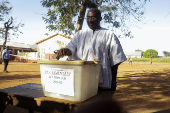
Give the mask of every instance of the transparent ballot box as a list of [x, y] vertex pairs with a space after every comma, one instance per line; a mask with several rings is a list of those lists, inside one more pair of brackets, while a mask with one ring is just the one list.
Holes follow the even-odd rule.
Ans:
[[100, 65], [101, 62], [97, 62], [96, 64], [92, 63], [92, 61], [83, 61], [79, 60], [75, 61], [64, 61], [52, 60], [50, 61], [39, 61], [40, 65], [41, 78], [41, 82], [43, 90], [44, 95], [47, 96], [56, 98], [63, 99], [67, 100], [80, 102], [85, 100], [97, 94], [99, 77]]

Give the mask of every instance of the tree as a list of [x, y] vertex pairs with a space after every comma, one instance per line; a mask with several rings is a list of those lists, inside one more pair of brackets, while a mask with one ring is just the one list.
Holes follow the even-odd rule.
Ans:
[[164, 57], [170, 57], [170, 52], [166, 51], [163, 51]]
[[7, 22], [4, 23], [5, 33], [5, 40], [3, 44], [3, 49], [4, 49], [6, 44], [8, 33], [9, 30], [14, 28], [14, 26], [11, 26], [13, 22], [13, 18], [11, 16], [11, 20], [10, 18]]
[[[65, 34], [69, 34], [69, 35], [73, 34], [73, 32], [76, 28], [76, 31], [82, 29], [82, 26], [85, 14], [87, 8], [97, 8], [101, 10], [103, 19], [105, 23], [108, 23], [108, 27], [109, 27], [113, 28], [111, 29], [118, 28], [123, 32], [126, 37], [132, 37], [131, 32], [127, 26], [126, 24], [132, 22], [136, 20], [138, 21], [142, 21], [144, 12], [144, 6], [148, 0], [135, 0], [137, 1], [129, 0], [42, 0], [41, 2], [42, 6], [47, 8], [48, 10], [47, 14], [46, 15], [42, 17], [45, 23], [49, 26], [45, 27], [51, 31], [55, 30], [54, 31], [58, 30], [63, 32]], [[77, 28], [76, 25], [76, 21], [77, 23]]]
[[137, 50], [134, 51], [137, 52], [141, 52], [142, 56], [144, 52], [141, 50], [137, 49]]
[[10, 12], [12, 8], [13, 7], [8, 6], [9, 2], [7, 1], [3, 1], [1, 2], [0, 3], [0, 21], [4, 21], [5, 14], [6, 15], [8, 15]]
[[[9, 6], [8, 7], [9, 3], [7, 0], [5, 1], [0, 2], [0, 10], [1, 8], [0, 13], [0, 21], [3, 22], [4, 22], [4, 26], [2, 26], [4, 27], [0, 26], [0, 37], [3, 38], [4, 38], [3, 49], [1, 49], [1, 51], [3, 50], [6, 44], [7, 40], [10, 40], [10, 35], [14, 35], [18, 37], [19, 33], [23, 33], [19, 30], [19, 28], [24, 26], [25, 25], [21, 23], [21, 22], [15, 25], [14, 22], [14, 20], [12, 16], [11, 15], [10, 19], [7, 19], [9, 14], [10, 14], [10, 12], [12, 9], [13, 8]], [[11, 30], [12, 30], [12, 32], [8, 32]], [[9, 21], [4, 21], [7, 20]]]
[[156, 50], [152, 49], [150, 49], [146, 50], [143, 54], [143, 57], [146, 58], [154, 58], [158, 56], [158, 52]]
[[[9, 14], [12, 8], [13, 7], [9, 7], [8, 4], [10, 3], [6, 1], [4, 2], [0, 2], [0, 22], [3, 21], [4, 21], [4, 17]], [[0, 34], [3, 34], [4, 31], [3, 28], [0, 27]], [[1, 35], [1, 37], [2, 37], [2, 36]]]
[[[11, 10], [12, 10], [12, 7], [8, 6], [9, 4], [10, 3], [6, 0], [5, 0], [1, 2], [0, 3], [0, 22], [4, 22], [4, 24], [2, 27], [0, 24], [0, 38], [4, 38], [3, 48], [1, 48], [0, 55], [0, 62], [2, 65], [2, 61], [1, 56], [2, 52], [6, 45], [7, 40], [10, 40], [10, 35], [14, 35], [18, 37], [19, 33], [23, 33], [19, 30], [19, 28], [24, 26], [24, 24], [20, 23], [15, 25], [14, 22], [12, 15], [9, 20], [8, 15], [9, 15]], [[13, 32], [10, 32], [11, 29]], [[9, 21], [4, 21], [7, 20]]]
[[134, 51], [137, 52], [141, 51], [142, 53], [142, 50], [138, 50], [140, 49]]

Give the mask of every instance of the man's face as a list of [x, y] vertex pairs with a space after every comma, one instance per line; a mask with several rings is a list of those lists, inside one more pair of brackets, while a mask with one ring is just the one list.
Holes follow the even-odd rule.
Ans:
[[89, 11], [87, 15], [87, 23], [90, 29], [94, 30], [97, 29], [98, 26], [99, 28], [100, 24], [101, 18], [98, 14], [97, 11], [92, 11], [94, 10], [90, 11]]

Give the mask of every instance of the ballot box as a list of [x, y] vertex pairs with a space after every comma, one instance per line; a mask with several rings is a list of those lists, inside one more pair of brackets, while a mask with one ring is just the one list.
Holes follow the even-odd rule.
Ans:
[[49, 61], [44, 60], [40, 61], [39, 60], [40, 66], [41, 78], [41, 82], [43, 90], [44, 96], [47, 96], [56, 98], [63, 99], [67, 100], [80, 102], [85, 100], [97, 94], [99, 78], [100, 66], [101, 62], [97, 62], [95, 65], [92, 61], [84, 61], [80, 60], [74, 61], [63, 61], [53, 60]]

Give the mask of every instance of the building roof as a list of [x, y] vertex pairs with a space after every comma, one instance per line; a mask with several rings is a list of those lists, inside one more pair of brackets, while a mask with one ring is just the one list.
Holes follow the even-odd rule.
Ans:
[[57, 33], [47, 38], [41, 40], [35, 43], [35, 44], [39, 44], [54, 37], [58, 35], [62, 36], [63, 37], [69, 39], [73, 39], [70, 37], [68, 37], [64, 35]]
[[[22, 48], [31, 49], [35, 49], [33, 50], [37, 49], [37, 45], [35, 44], [30, 45], [28, 44], [15, 42], [6, 42], [6, 46], [13, 47]], [[4, 41], [0, 40], [0, 46], [3, 46]]]
[[140, 51], [138, 52], [128, 52], [124, 54], [127, 56], [141, 56], [142, 54], [142, 52]]

